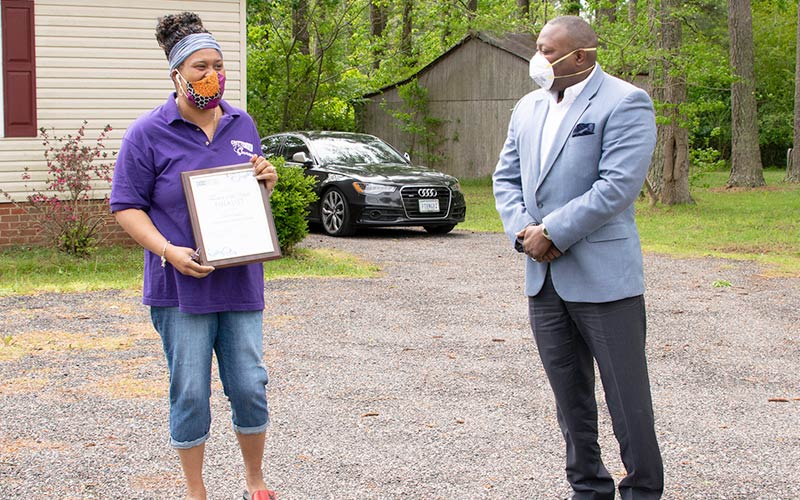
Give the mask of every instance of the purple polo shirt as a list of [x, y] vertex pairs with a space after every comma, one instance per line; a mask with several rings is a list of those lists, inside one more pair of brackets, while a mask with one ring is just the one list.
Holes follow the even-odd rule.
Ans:
[[[252, 154], [262, 154], [258, 132], [250, 116], [243, 110], [233, 107], [223, 100], [220, 105], [224, 112], [212, 141], [208, 142], [204, 131], [180, 117], [173, 93], [165, 103], [133, 122], [125, 133], [115, 165], [110, 202], [111, 212], [134, 208], [146, 211], [155, 226], [173, 245], [196, 248], [180, 176], [181, 172], [248, 162]], [[182, 275], [168, 263], [165, 269], [161, 267], [160, 256], [145, 249], [144, 265], [143, 303], [150, 306], [179, 307], [182, 312], [198, 314], [226, 311], [248, 311], [264, 309], [264, 281], [262, 264], [255, 264], [218, 269], [201, 279]]]

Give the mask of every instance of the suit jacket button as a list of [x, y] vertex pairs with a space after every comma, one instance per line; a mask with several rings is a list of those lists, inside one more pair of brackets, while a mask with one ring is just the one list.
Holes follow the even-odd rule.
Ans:
[[542, 207], [543, 209], [543, 203], [539, 202], [538, 204], [537, 202], [537, 207], [541, 209]]

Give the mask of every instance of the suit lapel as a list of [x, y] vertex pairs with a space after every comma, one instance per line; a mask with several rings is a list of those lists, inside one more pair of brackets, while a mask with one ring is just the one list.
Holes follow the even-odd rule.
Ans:
[[531, 145], [531, 156], [532, 160], [530, 164], [532, 168], [532, 177], [533, 185], [538, 185], [538, 179], [541, 171], [539, 167], [541, 160], [540, 156], [541, 152], [542, 127], [545, 121], [549, 106], [549, 99], [542, 97], [535, 102], [535, 107], [532, 114], [533, 131]]
[[538, 178], [537, 185], [537, 190], [540, 185], [551, 169], [556, 159], [560, 153], [579, 119], [590, 105], [592, 99], [595, 95], [602, 81], [604, 74], [598, 65], [597, 72], [573, 103], [561, 123], [555, 135], [553, 144], [550, 150], [547, 158], [543, 159], [541, 174]]

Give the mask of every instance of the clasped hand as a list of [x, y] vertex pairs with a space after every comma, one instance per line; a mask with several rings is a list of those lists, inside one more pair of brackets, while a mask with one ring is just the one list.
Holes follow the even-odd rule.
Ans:
[[553, 245], [552, 241], [544, 236], [542, 226], [538, 225], [529, 225], [516, 234], [517, 238], [522, 238], [522, 245], [524, 253], [536, 261], [549, 263], [561, 256], [562, 254], [555, 245]]

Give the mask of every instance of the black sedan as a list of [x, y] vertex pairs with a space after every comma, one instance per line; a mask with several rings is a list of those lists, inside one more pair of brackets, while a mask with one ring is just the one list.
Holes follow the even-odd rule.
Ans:
[[372, 135], [328, 131], [324, 132], [295, 132], [270, 135], [261, 140], [266, 157], [284, 157], [286, 165], [304, 168], [307, 175], [313, 175], [317, 178], [316, 191], [320, 199], [310, 207], [309, 222], [319, 223], [327, 234], [341, 236], [353, 234], [358, 226], [421, 226], [430, 233], [441, 234], [450, 232], [458, 222], [464, 222], [466, 210], [464, 197], [456, 178], [425, 167], [412, 165], [407, 155], [402, 155], [385, 142]]

